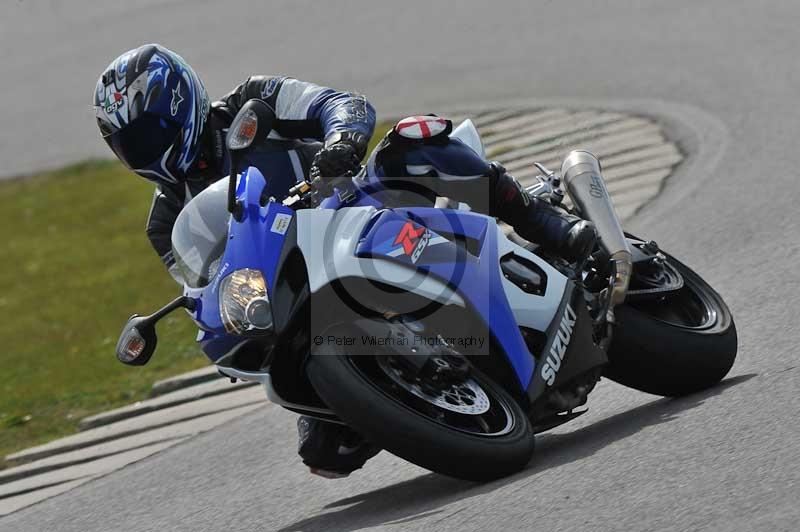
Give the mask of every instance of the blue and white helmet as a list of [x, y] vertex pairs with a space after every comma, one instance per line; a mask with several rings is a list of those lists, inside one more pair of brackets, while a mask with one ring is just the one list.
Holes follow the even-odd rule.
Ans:
[[210, 107], [206, 90], [196, 73], [180, 56], [158, 44], [148, 44], [122, 54], [107, 67], [97, 83], [94, 96], [94, 104], [98, 125], [105, 140], [122, 162], [139, 175], [160, 184], [175, 184], [185, 179], [187, 171], [197, 162], [201, 147], [201, 135]]

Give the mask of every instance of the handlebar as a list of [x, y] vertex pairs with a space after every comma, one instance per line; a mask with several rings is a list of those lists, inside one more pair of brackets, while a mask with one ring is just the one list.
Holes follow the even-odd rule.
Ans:
[[303, 182], [299, 183], [293, 187], [289, 189], [289, 196], [295, 196], [293, 195], [301, 196], [308, 192], [312, 189], [312, 185], [304, 180]]
[[352, 175], [344, 175], [330, 181], [326, 181], [319, 177], [310, 182], [306, 181], [301, 182], [289, 189], [289, 195], [283, 202], [283, 204], [296, 210], [303, 208], [314, 208], [318, 206], [324, 198], [330, 195], [336, 187], [346, 186], [351, 181]]

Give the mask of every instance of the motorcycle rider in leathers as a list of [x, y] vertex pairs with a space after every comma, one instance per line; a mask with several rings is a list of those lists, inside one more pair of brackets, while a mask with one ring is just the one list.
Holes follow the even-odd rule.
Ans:
[[[277, 119], [264, 149], [260, 149], [258, 167], [270, 169], [269, 193], [280, 201], [296, 183], [304, 180], [332, 178], [357, 173], [375, 125], [375, 111], [363, 95], [335, 90], [288, 77], [274, 76], [252, 76], [217, 101], [211, 102], [196, 72], [179, 56], [161, 45], [147, 44], [118, 56], [103, 72], [96, 86], [94, 97], [95, 114], [102, 136], [117, 157], [132, 171], [157, 184], [146, 227], [148, 238], [170, 272], [180, 282], [171, 248], [171, 229], [181, 209], [209, 184], [228, 175], [229, 157], [224, 143], [227, 129], [243, 104], [254, 97], [264, 101], [274, 110]], [[467, 161], [454, 166], [467, 168], [468, 174], [452, 180], [454, 174], [466, 173], [458, 168], [441, 168], [423, 151], [417, 154], [435, 165], [422, 176], [453, 199], [469, 202], [479, 186], [488, 191], [487, 213], [511, 224], [519, 235], [570, 261], [583, 260], [596, 242], [592, 225], [552, 207], [549, 203], [531, 196], [497, 163], [488, 163], [458, 140], [445, 140], [448, 160]], [[330, 478], [346, 476], [380, 451], [347, 426], [300, 416], [298, 423], [300, 456], [312, 472]], [[391, 172], [403, 173], [405, 168], [392, 156]], [[404, 156], [415, 150], [414, 146], [396, 151]], [[391, 140], [387, 135], [380, 147], [390, 148]]]

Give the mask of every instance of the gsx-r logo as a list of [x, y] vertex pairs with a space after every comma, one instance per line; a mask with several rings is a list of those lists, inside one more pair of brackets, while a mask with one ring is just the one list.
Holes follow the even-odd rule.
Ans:
[[394, 241], [393, 245], [401, 244], [403, 251], [406, 255], [410, 256], [412, 263], [416, 263], [431, 239], [431, 235], [425, 227], [416, 228], [413, 223], [409, 221], [404, 224]]
[[541, 376], [546, 382], [548, 386], [552, 385], [561, 366], [565, 353], [570, 341], [576, 319], [576, 315], [571, 306], [567, 303], [556, 337], [551, 346], [550, 351], [542, 367]]

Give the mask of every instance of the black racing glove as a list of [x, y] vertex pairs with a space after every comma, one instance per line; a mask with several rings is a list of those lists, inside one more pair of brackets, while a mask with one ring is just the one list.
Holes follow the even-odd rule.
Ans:
[[313, 180], [319, 178], [323, 181], [331, 181], [339, 177], [349, 177], [357, 174], [360, 169], [360, 159], [354, 147], [348, 143], [341, 142], [322, 148], [315, 156], [312, 162], [310, 173], [310, 178]]

